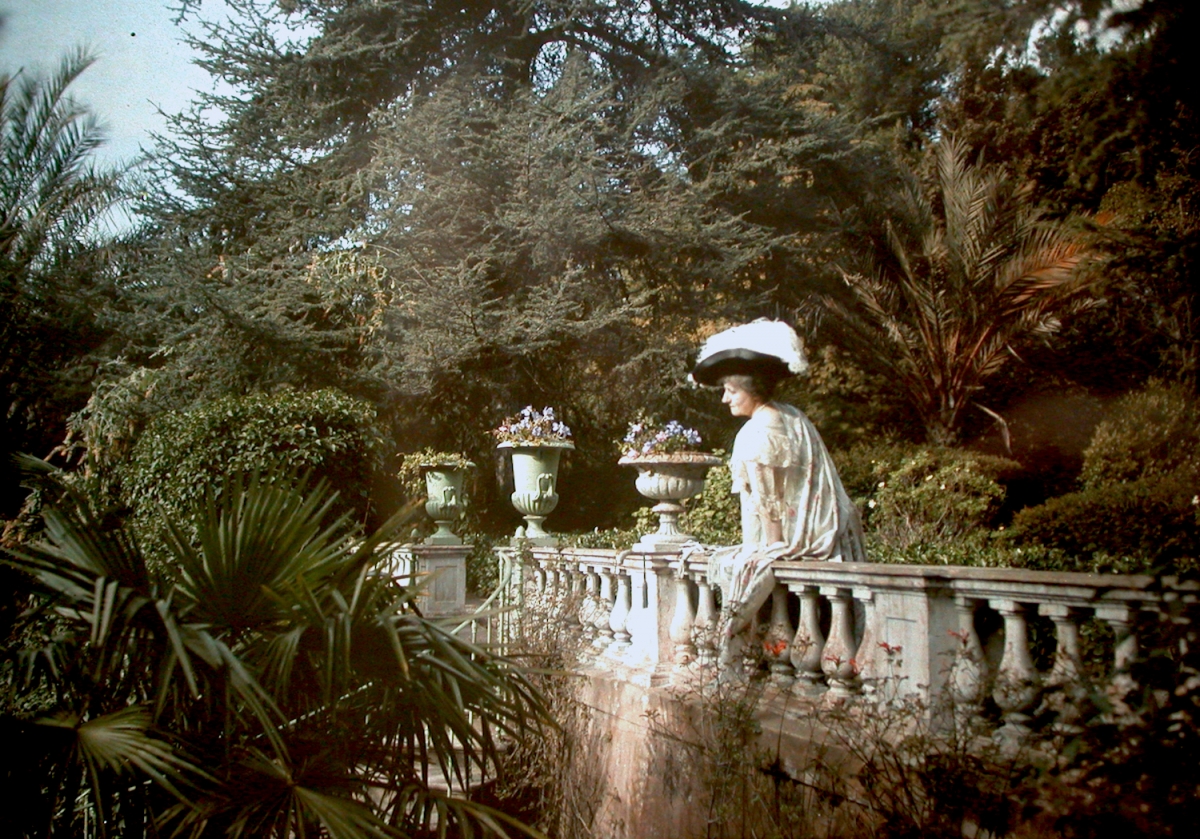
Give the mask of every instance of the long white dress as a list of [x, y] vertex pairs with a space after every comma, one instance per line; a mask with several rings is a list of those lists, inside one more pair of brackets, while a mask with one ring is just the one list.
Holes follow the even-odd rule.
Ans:
[[[731, 456], [732, 489], [741, 496], [742, 545], [715, 552], [710, 558], [709, 580], [720, 587], [731, 623], [727, 631], [734, 634], [747, 624], [774, 589], [773, 559], [844, 562], [865, 562], [861, 521], [857, 509], [845, 491], [829, 453], [814, 426], [800, 410], [785, 404], [770, 402], [759, 407], [737, 434]], [[782, 541], [768, 544], [763, 519], [781, 522]]]

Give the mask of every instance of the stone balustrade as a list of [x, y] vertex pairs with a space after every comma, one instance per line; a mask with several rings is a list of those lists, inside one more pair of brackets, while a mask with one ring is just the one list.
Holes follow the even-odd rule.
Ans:
[[[777, 587], [757, 626], [761, 657], [754, 666], [765, 667], [775, 685], [805, 697], [851, 698], [865, 692], [948, 696], [965, 711], [979, 707], [991, 696], [1007, 727], [1020, 730], [1049, 688], [1076, 683], [1083, 670], [1080, 635], [1085, 622], [1097, 622], [1111, 631], [1103, 680], [1127, 681], [1129, 664], [1137, 656], [1139, 621], [1149, 613], [1197, 603], [1198, 586], [1166, 578], [960, 567], [790, 562], [775, 563]], [[512, 582], [506, 594], [510, 640], [519, 617], [580, 638], [586, 663], [648, 686], [712, 679], [718, 658], [718, 595], [707, 581], [707, 558], [701, 553], [615, 551], [598, 549], [533, 547], [496, 549]], [[1044, 634], [1039, 649], [1054, 651], [1047, 666], [1036, 666], [1030, 627]]]

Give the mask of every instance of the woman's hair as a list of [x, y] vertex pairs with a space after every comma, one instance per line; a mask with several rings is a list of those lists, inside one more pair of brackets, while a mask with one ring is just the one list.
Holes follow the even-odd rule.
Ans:
[[778, 378], [758, 373], [749, 373], [723, 376], [721, 380], [722, 385], [728, 383], [739, 389], [747, 392], [759, 401], [766, 402], [772, 399], [778, 384]]

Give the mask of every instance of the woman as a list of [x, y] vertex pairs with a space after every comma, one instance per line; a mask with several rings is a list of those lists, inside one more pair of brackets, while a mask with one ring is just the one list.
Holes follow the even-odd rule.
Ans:
[[[741, 498], [742, 545], [716, 552], [710, 561], [709, 580], [722, 589], [726, 641], [740, 634], [774, 590], [775, 582], [771, 564], [774, 559], [866, 562], [859, 514], [846, 493], [831, 458], [814, 426], [799, 409], [771, 400], [779, 381], [807, 370], [802, 345], [792, 328], [782, 322], [761, 320], [725, 331], [708, 340], [691, 377], [702, 384], [719, 384], [723, 390], [722, 400], [734, 415], [748, 418], [735, 439], [730, 463], [733, 489]], [[732, 659], [729, 643], [723, 644], [723, 662]]]

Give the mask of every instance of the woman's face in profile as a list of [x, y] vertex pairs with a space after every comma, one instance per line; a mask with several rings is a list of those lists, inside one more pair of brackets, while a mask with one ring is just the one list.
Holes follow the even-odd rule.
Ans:
[[726, 380], [723, 385], [722, 403], [728, 405], [732, 416], [750, 417], [761, 403], [751, 393]]

